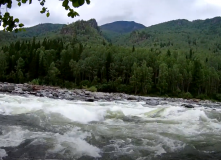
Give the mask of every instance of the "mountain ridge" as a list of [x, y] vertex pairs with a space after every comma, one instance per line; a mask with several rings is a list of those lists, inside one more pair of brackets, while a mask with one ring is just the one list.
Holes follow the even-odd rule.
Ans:
[[[195, 41], [199, 39], [198, 41], [203, 41], [203, 35], [207, 35], [207, 39], [213, 36], [220, 35], [221, 31], [221, 17], [214, 17], [214, 18], [202, 20], [195, 20], [191, 21], [184, 19], [179, 19], [161, 23], [147, 27], [141, 24], [137, 23], [133, 21], [117, 21], [109, 23], [99, 26], [98, 25], [95, 19], [91, 19], [88, 21], [80, 20], [75, 22], [68, 25], [62, 24], [54, 24], [50, 23], [40, 24], [32, 27], [26, 28], [25, 32], [14, 33], [0, 32], [0, 43], [3, 44], [17, 40], [22, 40], [29, 39], [33, 37], [53, 37], [67, 35], [64, 31], [65, 28], [76, 33], [81, 40], [86, 41], [91, 38], [95, 43], [98, 38], [100, 43], [104, 39], [112, 43], [117, 45], [128, 46], [138, 46], [142, 47], [146, 46], [150, 47], [154, 45], [159, 45], [162, 47], [164, 43], [168, 43], [174, 41], [175, 46], [180, 47], [182, 46], [176, 42], [183, 41], [187, 41], [180, 34], [184, 34], [189, 39], [188, 41]], [[69, 36], [74, 36], [69, 31]], [[117, 29], [119, 30], [115, 30], [119, 26], [124, 26]], [[110, 27], [115, 24], [115, 27]], [[112, 30], [108, 30], [109, 27]], [[141, 26], [140, 28], [136, 26]]]
[[[215, 45], [219, 44], [219, 40], [221, 36], [221, 17], [215, 17], [211, 19], [202, 20], [198, 20], [191, 22], [187, 20], [181, 19], [171, 21], [151, 26], [146, 28], [122, 35], [113, 37], [109, 37], [111, 42], [115, 45], [128, 46], [145, 47], [149, 47], [149, 48], [157, 46], [166, 50], [171, 49], [181, 49], [185, 50], [191, 46], [196, 51], [200, 49], [205, 50], [204, 52], [208, 51], [212, 48], [216, 48]], [[195, 46], [200, 45], [197, 47]]]
[[147, 26], [142, 25], [144, 24], [137, 23], [133, 21], [116, 21], [114, 22], [108, 23], [100, 26], [101, 30], [108, 30], [113, 32], [122, 33], [128, 33], [133, 31], [136, 30], [142, 29], [146, 27]]

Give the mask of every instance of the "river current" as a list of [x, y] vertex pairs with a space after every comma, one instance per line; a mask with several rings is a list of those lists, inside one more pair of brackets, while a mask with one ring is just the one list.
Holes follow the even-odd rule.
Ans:
[[181, 102], [165, 102], [155, 106], [148, 105], [146, 102], [124, 101], [113, 101], [109, 102], [105, 101], [91, 102], [60, 100], [32, 96], [26, 97], [12, 95], [0, 94], [0, 160], [47, 160], [111, 160], [221, 160], [221, 107], [213, 103], [197, 105], [191, 109], [181, 106]]

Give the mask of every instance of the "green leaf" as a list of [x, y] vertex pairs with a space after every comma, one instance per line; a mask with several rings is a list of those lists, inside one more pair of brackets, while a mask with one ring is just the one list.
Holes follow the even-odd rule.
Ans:
[[19, 2], [18, 4], [19, 8], [21, 6], [21, 2]]
[[63, 7], [67, 7], [69, 2], [68, 0], [64, 0], [62, 4]]
[[64, 6], [67, 11], [69, 8], [70, 8], [68, 4], [70, 2], [68, 0], [64, 0], [62, 4], [63, 8]]
[[14, 21], [18, 23], [19, 23], [19, 19], [17, 17]]
[[41, 11], [39, 12], [41, 13], [45, 13], [47, 8], [43, 7]]
[[8, 18], [10, 15], [7, 11], [4, 16], [4, 17]]
[[85, 0], [78, 0], [79, 6], [82, 6], [85, 2]]
[[41, 6], [44, 6], [45, 2], [46, 1], [42, 0], [40, 3]]
[[26, 0], [22, 0], [22, 3], [26, 3], [28, 1]]
[[78, 16], [80, 15], [76, 12], [72, 10], [74, 9], [70, 9], [70, 12], [68, 13], [68, 17], [72, 17], [73, 18], [77, 16]]
[[12, 4], [12, 1], [11, 3], [9, 2], [8, 1], [7, 8], [11, 8]]
[[20, 22], [19, 27], [23, 27], [25, 25], [21, 23]]
[[78, 16], [80, 15], [76, 12], [73, 12], [72, 17], [73, 18], [77, 16]]
[[77, 0], [76, 1], [72, 1], [72, 6], [76, 8], [80, 6]]
[[50, 15], [49, 11], [46, 15], [48, 18]]
[[86, 3], [89, 4], [90, 4], [90, 0], [86, 0]]

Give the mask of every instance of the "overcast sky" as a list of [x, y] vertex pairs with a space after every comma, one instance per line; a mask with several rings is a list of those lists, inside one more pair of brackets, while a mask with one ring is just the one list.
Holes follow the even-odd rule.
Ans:
[[[48, 18], [44, 15], [40, 14], [41, 7], [37, 0], [33, 0], [33, 4], [29, 5], [23, 5], [20, 7], [18, 7], [16, 1], [14, 0], [13, 8], [8, 11], [15, 17], [18, 17], [22, 23], [24, 23], [26, 27], [32, 26], [41, 23], [60, 23], [65, 24], [73, 22], [79, 19], [88, 20], [92, 18], [96, 19], [99, 25], [112, 22], [121, 20], [128, 21], [134, 21], [148, 26], [171, 20], [180, 19], [186, 19], [191, 20], [211, 18], [218, 16], [221, 16], [221, 0], [91, 0], [91, 5], [85, 5], [77, 9], [77, 10], [80, 15], [79, 17], [73, 19], [67, 17], [67, 13], [62, 6], [62, 2], [58, 0], [47, 0], [45, 5], [50, 11], [51, 16]], [[3, 8], [2, 12], [6, 11]]]

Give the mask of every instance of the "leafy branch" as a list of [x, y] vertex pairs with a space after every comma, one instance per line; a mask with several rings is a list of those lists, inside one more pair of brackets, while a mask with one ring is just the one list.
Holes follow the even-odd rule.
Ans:
[[[24, 25], [23, 23], [19, 23], [19, 19], [12, 16], [11, 16], [9, 12], [7, 12], [3, 15], [0, 14], [0, 25], [1, 23], [4, 28], [4, 31], [8, 31], [9, 32], [13, 31], [17, 32], [22, 29], [22, 28]], [[79, 16], [79, 14], [71, 8], [77, 8], [85, 4], [85, 2], [88, 4], [90, 4], [90, 0], [60, 0], [63, 1], [62, 5], [65, 9], [69, 11], [67, 15], [69, 17], [73, 18], [77, 16]], [[42, 10], [39, 12], [42, 14], [46, 14], [47, 17], [51, 16], [50, 15], [50, 13], [47, 7], [45, 7], [46, 0], [38, 0], [40, 5], [42, 6]], [[12, 0], [1, 0], [0, 3], [0, 8], [3, 4], [4, 5], [9, 9], [13, 8], [12, 7]], [[27, 3], [32, 4], [32, 0], [16, 0], [17, 2], [17, 4], [20, 8], [22, 5]]]

